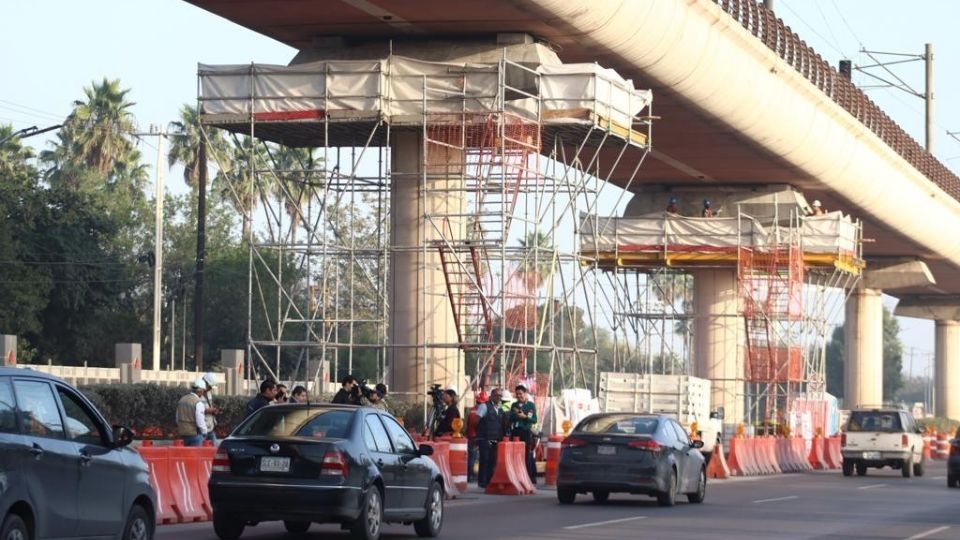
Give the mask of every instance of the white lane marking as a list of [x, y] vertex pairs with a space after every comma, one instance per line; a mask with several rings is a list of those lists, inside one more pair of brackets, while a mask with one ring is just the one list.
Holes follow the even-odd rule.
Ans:
[[858, 487], [857, 489], [862, 490], [874, 489], [876, 488], [885, 487], [889, 484], [873, 484], [875, 485], [870, 485]]
[[935, 528], [909, 537], [904, 540], [916, 540], [921, 539], [946, 530], [950, 528], [949, 526], [940, 526], [942, 527]]
[[932, 477], [932, 480], [936, 480], [940, 481], [945, 480], [948, 478], [945, 476], [935, 476], [937, 477]]
[[756, 504], [760, 503], [775, 502], [789, 500], [798, 499], [798, 496], [786, 496], [784, 497], [765, 499], [751, 501]]
[[614, 524], [633, 521], [637, 520], [646, 519], [646, 516], [636, 516], [638, 517], [633, 517], [597, 522], [590, 523], [578, 525], [568, 526], [564, 527], [564, 529], [569, 530], [573, 530], [586, 528], [598, 526]]

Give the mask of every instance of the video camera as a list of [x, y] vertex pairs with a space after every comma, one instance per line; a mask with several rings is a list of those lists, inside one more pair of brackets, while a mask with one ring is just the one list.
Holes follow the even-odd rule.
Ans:
[[432, 398], [434, 407], [443, 407], [443, 402], [442, 398], [443, 392], [441, 384], [433, 384], [426, 394], [427, 396]]

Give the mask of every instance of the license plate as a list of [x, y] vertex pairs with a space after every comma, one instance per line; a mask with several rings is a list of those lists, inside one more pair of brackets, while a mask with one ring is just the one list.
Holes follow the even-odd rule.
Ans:
[[879, 452], [863, 452], [863, 459], [872, 460], [877, 460], [881, 459], [881, 453]]
[[290, 464], [290, 457], [262, 457], [260, 463], [260, 472], [277, 472], [284, 473], [289, 472]]
[[597, 447], [597, 455], [616, 455], [616, 447], [612, 446], [601, 445]]

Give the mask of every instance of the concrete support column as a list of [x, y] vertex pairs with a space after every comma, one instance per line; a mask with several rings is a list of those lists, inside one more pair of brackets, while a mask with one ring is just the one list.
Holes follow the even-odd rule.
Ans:
[[15, 367], [17, 363], [17, 335], [0, 335], [0, 366], [9, 367]]
[[711, 269], [694, 272], [694, 344], [695, 376], [711, 380], [711, 410], [723, 408], [724, 414], [723, 424], [728, 427], [744, 422], [745, 411], [743, 378], [744, 374], [743, 320], [739, 315], [739, 308], [736, 269]]
[[137, 343], [117, 343], [115, 346], [115, 362], [120, 374], [120, 382], [123, 384], [128, 384], [140, 382], [141, 378], [142, 360], [141, 344]]
[[935, 404], [934, 411], [937, 416], [960, 420], [960, 365], [960, 322], [952, 320], [938, 320], [935, 324]]
[[846, 303], [844, 381], [844, 407], [849, 408], [861, 406], [879, 406], [883, 404], [883, 317], [882, 290], [861, 287], [852, 293]]
[[223, 371], [225, 388], [224, 391], [225, 395], [244, 395], [245, 369], [245, 351], [238, 349], [222, 349], [220, 361]]
[[[457, 150], [432, 146], [425, 182], [423, 176], [424, 156], [423, 139], [418, 131], [396, 133], [392, 145], [391, 214], [391, 254], [389, 284], [389, 332], [391, 356], [389, 360], [389, 381], [391, 392], [422, 394], [429, 384], [458, 385], [464, 371], [461, 354], [455, 346], [440, 349], [435, 345], [455, 345], [458, 339], [438, 251], [432, 242], [442, 237], [436, 228], [442, 227], [443, 215], [462, 214], [463, 196], [457, 189], [461, 180], [460, 169], [462, 158]], [[462, 217], [451, 218], [452, 231], [461, 229]]]

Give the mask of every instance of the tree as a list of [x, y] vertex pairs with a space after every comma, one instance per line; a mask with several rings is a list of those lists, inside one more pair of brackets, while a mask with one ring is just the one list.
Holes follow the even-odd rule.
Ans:
[[262, 145], [256, 145], [253, 139], [245, 136], [232, 138], [233, 144], [225, 145], [224, 153], [226, 157], [213, 181], [222, 198], [230, 203], [241, 218], [241, 242], [249, 242], [253, 213], [258, 203], [258, 194], [255, 186], [251, 185], [250, 176], [255, 169], [265, 169], [265, 156]]
[[133, 116], [129, 109], [135, 104], [127, 100], [128, 89], [121, 89], [119, 80], [109, 80], [104, 78], [100, 84], [92, 83], [90, 87], [84, 88], [86, 99], [74, 101], [74, 109], [65, 122], [61, 133], [65, 133], [70, 144], [71, 157], [77, 162], [82, 163], [104, 175], [112, 170], [115, 162], [129, 156], [133, 147], [129, 137], [135, 128]]
[[[883, 394], [885, 399], [892, 399], [903, 386], [904, 382], [902, 372], [902, 344], [899, 339], [899, 325], [897, 319], [884, 306], [883, 311]], [[844, 367], [845, 357], [844, 324], [835, 329], [831, 339], [826, 345], [826, 363], [827, 391], [831, 394], [840, 398], [844, 397]]]
[[[183, 177], [186, 184], [196, 191], [200, 171], [199, 148], [203, 135], [200, 125], [197, 108], [187, 104], [181, 105], [180, 120], [170, 122], [168, 127], [169, 131], [170, 148], [167, 157], [170, 166], [180, 163], [184, 168]], [[216, 164], [224, 161], [224, 165], [217, 165], [221, 169], [232, 162], [232, 156], [228, 154], [228, 148], [221, 132], [216, 129], [209, 129], [207, 133], [207, 150], [208, 160]]]

